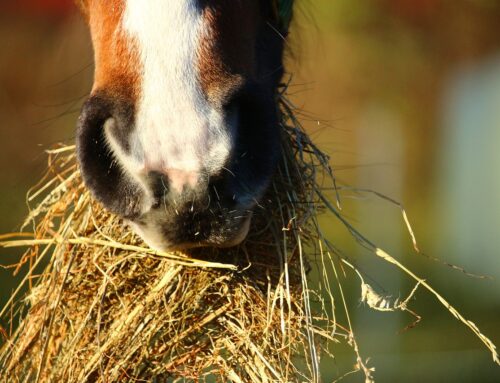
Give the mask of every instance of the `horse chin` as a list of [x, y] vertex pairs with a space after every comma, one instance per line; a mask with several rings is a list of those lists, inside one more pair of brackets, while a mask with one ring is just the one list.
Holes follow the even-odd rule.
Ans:
[[240, 229], [233, 238], [225, 239], [227, 240], [217, 244], [212, 245], [215, 247], [222, 248], [228, 248], [236, 246], [242, 243], [246, 238], [249, 232], [252, 217], [251, 213], [246, 219]]
[[209, 235], [202, 239], [197, 240], [195, 233], [191, 241], [187, 241], [182, 239], [176, 240], [165, 227], [171, 225], [161, 224], [152, 224], [146, 225], [131, 221], [126, 222], [133, 231], [142, 238], [142, 239], [151, 249], [161, 252], [173, 252], [177, 251], [181, 252], [193, 249], [206, 248], [229, 248], [237, 246], [245, 240], [249, 232], [253, 213], [248, 211], [244, 220], [231, 227], [226, 227], [223, 233], [216, 233]]

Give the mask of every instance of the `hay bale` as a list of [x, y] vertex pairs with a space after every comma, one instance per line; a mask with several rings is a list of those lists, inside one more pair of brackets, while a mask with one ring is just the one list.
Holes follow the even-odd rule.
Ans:
[[[148, 248], [117, 217], [110, 214], [92, 199], [81, 180], [73, 146], [61, 146], [49, 152], [49, 170], [46, 177], [31, 193], [28, 199], [40, 201], [24, 224], [33, 226], [33, 238], [9, 242], [11, 246], [30, 246], [20, 263], [31, 265], [25, 281], [37, 279], [24, 301], [17, 304], [16, 309], [23, 310], [21, 323], [2, 348], [0, 355], [1, 377], [10, 381], [64, 382], [165, 381], [170, 378], [187, 378], [195, 380], [214, 375], [219, 381], [251, 382], [317, 380], [317, 353], [314, 333], [324, 331], [313, 327], [305, 281], [308, 266], [302, 250], [318, 238], [310, 218], [315, 216], [316, 204], [314, 195], [316, 166], [326, 166], [326, 157], [314, 148], [303, 131], [295, 127], [283, 127], [283, 157], [271, 188], [256, 210], [249, 236], [241, 246], [229, 249], [200, 249], [188, 254], [155, 252]], [[35, 275], [43, 263], [47, 264], [40, 276]]]
[[[32, 233], [1, 236], [0, 247], [28, 247], [16, 269], [28, 268], [24, 279], [0, 313], [0, 319], [9, 323], [13, 331], [0, 330], [5, 337], [0, 352], [0, 382], [94, 382], [204, 380], [227, 382], [320, 382], [320, 354], [330, 355], [328, 343], [343, 341], [352, 347], [354, 371], [347, 370], [345, 376], [355, 372], [362, 372], [367, 383], [373, 382], [373, 371], [362, 358], [349, 318], [348, 305], [337, 269], [344, 266], [354, 269], [350, 276], [359, 277], [362, 302], [378, 311], [404, 311], [418, 317], [409, 307], [410, 299], [419, 287], [428, 291], [479, 338], [490, 351], [495, 362], [499, 363], [495, 345], [469, 320], [465, 318], [429, 284], [357, 231], [325, 196], [318, 185], [319, 174], [335, 183], [327, 157], [316, 148], [293, 115], [290, 104], [282, 98], [283, 156], [269, 191], [255, 212], [249, 236], [241, 246], [229, 249], [198, 249], [188, 254], [156, 252], [150, 249], [115, 216], [111, 215], [92, 199], [81, 180], [73, 146], [61, 146], [49, 152], [49, 169], [46, 176], [28, 195], [28, 203], [38, 202], [23, 226], [33, 228]], [[368, 284], [353, 263], [339, 254], [329, 241], [323, 238], [317, 220], [317, 213], [325, 208], [344, 225], [358, 243], [414, 280], [416, 284], [404, 301], [391, 301]], [[308, 272], [315, 264], [322, 279], [316, 289], [309, 287]], [[416, 241], [404, 210], [402, 215], [417, 250]], [[19, 299], [26, 284], [29, 288], [23, 299]], [[339, 313], [345, 323], [338, 323]]]

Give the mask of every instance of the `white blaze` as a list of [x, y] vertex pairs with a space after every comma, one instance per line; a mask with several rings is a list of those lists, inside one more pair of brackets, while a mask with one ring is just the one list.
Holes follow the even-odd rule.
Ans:
[[140, 96], [136, 103], [136, 126], [130, 139], [131, 155], [122, 158], [125, 168], [134, 174], [146, 170], [166, 171], [170, 169], [196, 173], [202, 171], [217, 171], [222, 167], [229, 154], [231, 143], [231, 136], [227, 131], [222, 113], [211, 106], [204, 95], [200, 84], [196, 53], [205, 28], [202, 15], [194, 0], [127, 0], [123, 18], [123, 29], [137, 44], [141, 64], [140, 79]]

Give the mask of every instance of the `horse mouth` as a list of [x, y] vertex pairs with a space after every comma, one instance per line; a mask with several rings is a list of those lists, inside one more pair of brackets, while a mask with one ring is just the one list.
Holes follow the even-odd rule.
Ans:
[[216, 242], [213, 247], [223, 248], [227, 248], [236, 246], [242, 243], [248, 235], [252, 218], [252, 213], [250, 213], [245, 219], [239, 229], [233, 237], [228, 239], [227, 240], [217, 244]]
[[228, 248], [236, 246], [242, 243], [246, 238], [249, 232], [253, 215], [252, 211], [247, 209], [243, 212], [234, 210], [225, 216], [220, 216], [220, 219], [210, 220], [208, 216], [202, 214], [180, 218], [179, 216], [158, 218], [154, 213], [133, 221], [127, 221], [132, 230], [142, 238], [145, 243], [153, 249], [161, 252], [174, 251], [184, 251], [199, 248]]

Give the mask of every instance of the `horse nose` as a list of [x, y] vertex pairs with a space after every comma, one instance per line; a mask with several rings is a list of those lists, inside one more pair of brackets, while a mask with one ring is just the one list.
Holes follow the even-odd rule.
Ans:
[[168, 169], [164, 171], [164, 173], [169, 181], [169, 185], [171, 190], [180, 194], [187, 188], [191, 189], [195, 189], [199, 182], [199, 172], [190, 170], [174, 169]]
[[178, 169], [167, 169], [160, 171], [149, 171], [148, 173], [149, 183], [153, 190], [153, 194], [158, 197], [173, 193], [182, 194], [188, 190], [194, 190], [198, 188], [201, 183], [200, 173], [198, 171]]
[[145, 195], [145, 190], [139, 183], [132, 180], [118, 163], [109, 146], [110, 141], [106, 135], [105, 126], [112, 120], [114, 126], [128, 126], [127, 113], [119, 113], [115, 111], [130, 109], [127, 105], [116, 106], [109, 98], [102, 95], [97, 94], [90, 97], [84, 104], [78, 120], [76, 139], [77, 156], [82, 178], [94, 197], [98, 200], [109, 210], [123, 217], [130, 218], [140, 216], [142, 207], [142, 200]]

